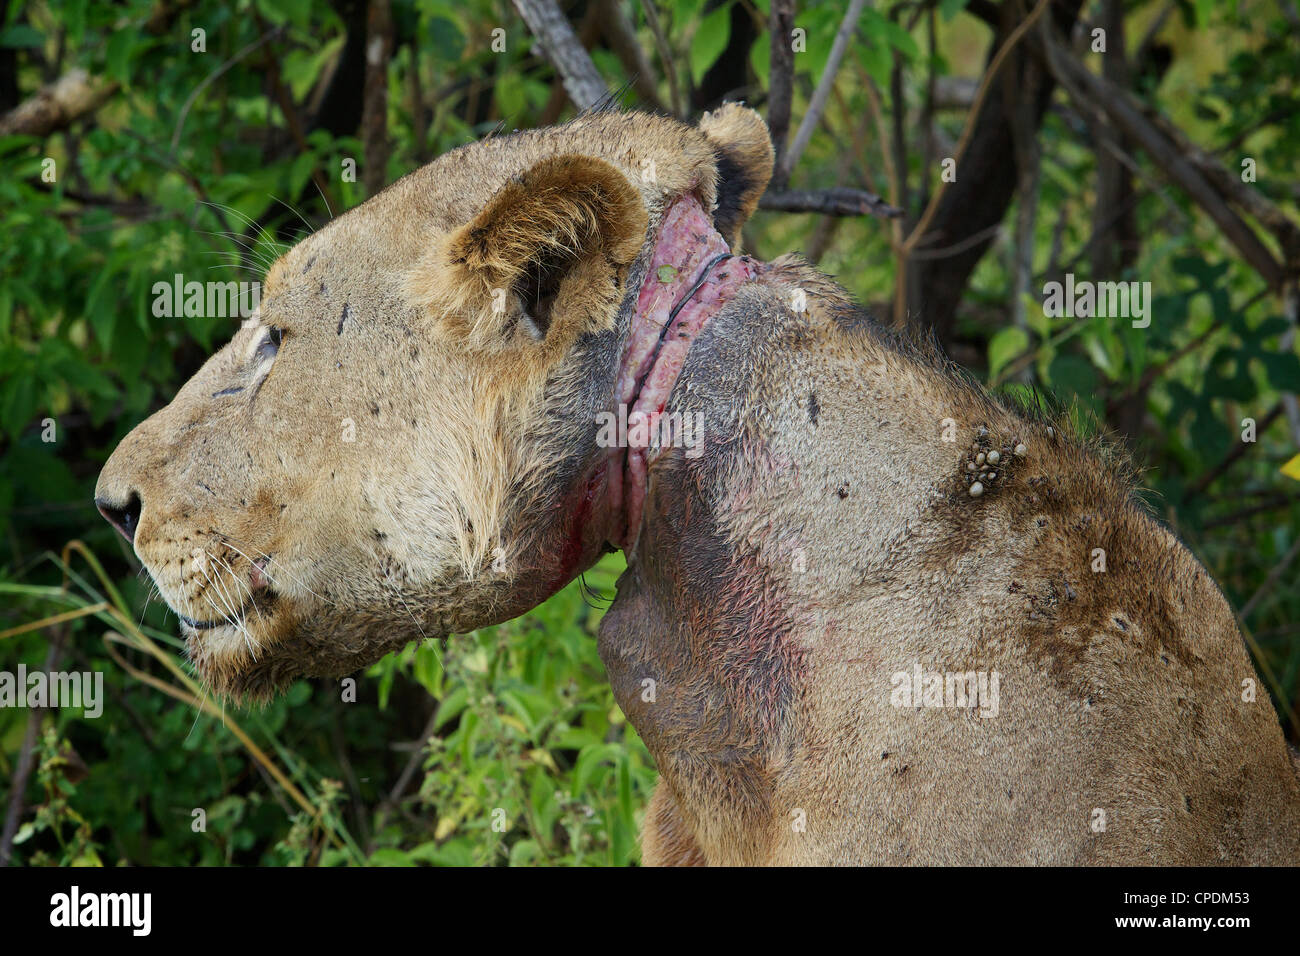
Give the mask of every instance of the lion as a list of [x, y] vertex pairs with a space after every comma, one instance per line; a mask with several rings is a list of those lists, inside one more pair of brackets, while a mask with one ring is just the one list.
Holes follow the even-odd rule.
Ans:
[[1124, 467], [1099, 444], [995, 399], [929, 349], [907, 344], [872, 321], [841, 287], [793, 254], [764, 263], [739, 251], [740, 232], [772, 176], [773, 148], [761, 117], [732, 103], [692, 125], [661, 116], [596, 109], [558, 127], [494, 136], [449, 152], [303, 239], [269, 269], [258, 313], [158, 412], [127, 435], [103, 469], [95, 494], [100, 511], [126, 538], [177, 616], [196, 672], [219, 695], [262, 700], [299, 676], [343, 676], [410, 642], [505, 622], [547, 599], [612, 549], [628, 559], [597, 641], [616, 700], [649, 748], [661, 776], [643, 821], [644, 864], [1219, 864], [1300, 862], [1300, 776], [1241, 639], [1232, 610], [1202, 565], [1145, 510]]

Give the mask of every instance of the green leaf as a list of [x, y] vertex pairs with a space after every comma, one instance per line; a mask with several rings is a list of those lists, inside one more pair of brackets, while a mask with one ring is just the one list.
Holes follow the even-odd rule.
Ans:
[[456, 63], [462, 58], [466, 44], [466, 39], [458, 26], [449, 18], [442, 16], [432, 16], [429, 21], [427, 32], [430, 39], [430, 51], [442, 61], [448, 63]]
[[701, 22], [692, 39], [689, 60], [692, 78], [696, 85], [700, 84], [704, 75], [727, 47], [730, 36], [730, 3], [726, 3], [711, 11]]
[[759, 82], [760, 87], [765, 90], [770, 88], [771, 44], [771, 33], [765, 32], [757, 38], [750, 51], [750, 64]]
[[127, 86], [130, 78], [130, 57], [139, 39], [139, 35], [133, 31], [119, 30], [110, 34], [106, 46], [106, 72], [109, 78]]
[[940, 0], [939, 9], [942, 18], [944, 22], [948, 22], [960, 12], [965, 9], [968, 4], [969, 0]]
[[0, 31], [0, 47], [7, 48], [31, 48], [36, 49], [42, 47], [44, 43], [44, 37], [40, 32], [27, 24], [16, 24]]
[[1053, 390], [1059, 394], [1077, 396], [1081, 403], [1088, 406], [1095, 406], [1098, 384], [1097, 370], [1088, 361], [1077, 355], [1065, 353], [1057, 356], [1051, 364], [1050, 379]]
[[415, 865], [409, 854], [403, 851], [393, 848], [377, 849], [367, 860], [367, 865], [389, 867], [410, 867]]
[[1010, 326], [1000, 330], [989, 342], [988, 352], [989, 378], [994, 379], [1010, 361], [1025, 351], [1029, 345], [1029, 336], [1025, 330], [1015, 326]]
[[1300, 391], [1300, 358], [1293, 353], [1263, 352], [1258, 357], [1266, 371], [1270, 384], [1279, 391], [1290, 392]]

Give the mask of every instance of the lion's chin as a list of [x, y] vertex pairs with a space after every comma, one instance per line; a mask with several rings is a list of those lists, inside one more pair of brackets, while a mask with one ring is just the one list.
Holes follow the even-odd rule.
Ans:
[[300, 618], [281, 606], [279, 613], [259, 627], [255, 619], [246, 620], [238, 627], [226, 624], [199, 630], [182, 623], [187, 655], [205, 688], [217, 697], [243, 703], [264, 704], [287, 690], [294, 681], [305, 678], [338, 679], [359, 673], [388, 653], [414, 640], [442, 635], [422, 632], [385, 622], [330, 619], [328, 615]]
[[293, 681], [303, 675], [288, 656], [278, 653], [278, 648], [267, 646], [247, 623], [237, 626], [225, 624], [214, 627], [195, 628], [182, 621], [181, 630], [186, 639], [186, 652], [205, 688], [219, 698], [258, 703], [265, 703], [288, 688]]

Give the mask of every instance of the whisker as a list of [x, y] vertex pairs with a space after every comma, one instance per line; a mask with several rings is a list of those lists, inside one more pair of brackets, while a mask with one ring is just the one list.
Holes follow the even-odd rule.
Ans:
[[310, 232], [310, 234], [314, 234], [316, 230], [306, 219], [303, 215], [297, 208], [285, 201], [280, 199], [272, 194], [271, 198], [296, 214], [301, 221], [306, 225]]
[[[272, 262], [290, 248], [288, 245], [281, 243], [262, 225], [233, 207], [220, 207], [230, 214], [238, 218], [247, 224], [256, 236], [259, 247], [263, 243], [271, 248], [274, 254]], [[219, 204], [207, 203], [210, 205], [219, 206]]]
[[149, 592], [147, 592], [146, 597], [137, 625], [137, 629], [142, 628], [144, 619], [146, 615], [150, 603], [155, 595], [161, 596], [157, 586], [151, 579]]
[[253, 559], [235, 546], [236, 542], [258, 553], [259, 556], [267, 560], [267, 565], [261, 570], [278, 589], [282, 588], [269, 571], [270, 565], [275, 564], [279, 570], [305, 591], [327, 606], [335, 607], [334, 603], [328, 600], [313, 590], [296, 575], [281, 565], [271, 555], [254, 545], [220, 530], [213, 529], [212, 533], [221, 537], [238, 554], [253, 563]]
[[[219, 612], [219, 616], [238, 631], [243, 637], [251, 656], [256, 660], [256, 656], [250, 635], [239, 619], [237, 611], [229, 595], [221, 585], [218, 575], [210, 577], [207, 573], [206, 567], [200, 565], [200, 569], [220, 598], [228, 613]], [[209, 595], [209, 603], [215, 605]], [[213, 557], [205, 552], [205, 557]]]
[[[257, 606], [255, 598], [251, 588], [234, 570], [227, 561], [221, 558], [214, 558], [220, 565], [226, 569], [237, 588], [242, 588], [248, 595], [248, 601], [246, 606], [251, 606], [253, 610], [264, 624], [265, 620]], [[236, 589], [236, 596], [240, 592]]]
[[330, 207], [328, 199], [325, 195], [318, 181], [314, 178], [312, 178], [312, 182], [317, 188], [325, 204], [331, 220], [334, 218], [334, 213]]

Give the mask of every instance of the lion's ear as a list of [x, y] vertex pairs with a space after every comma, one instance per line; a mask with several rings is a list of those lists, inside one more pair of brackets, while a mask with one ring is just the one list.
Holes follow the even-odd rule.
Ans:
[[647, 212], [639, 193], [621, 172], [602, 160], [576, 155], [562, 155], [541, 160], [503, 186], [472, 221], [450, 234], [420, 266], [411, 292], [430, 308], [446, 330], [473, 348], [494, 350], [523, 342], [570, 340], [579, 332], [613, 313], [601, 304], [611, 290], [617, 290], [646, 238]]
[[699, 127], [713, 146], [717, 155], [717, 204], [714, 214], [715, 226], [729, 245], [735, 248], [739, 240], [740, 229], [752, 214], [767, 186], [773, 171], [774, 153], [767, 127], [760, 115], [753, 110], [736, 103], [728, 103], [702, 117]]

